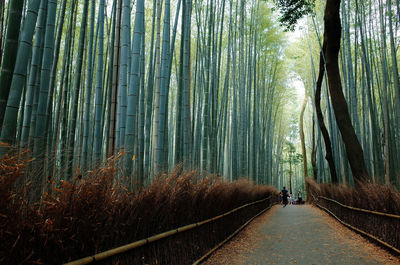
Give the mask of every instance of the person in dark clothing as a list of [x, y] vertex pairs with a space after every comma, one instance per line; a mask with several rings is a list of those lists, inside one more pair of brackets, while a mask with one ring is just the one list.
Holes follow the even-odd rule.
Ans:
[[282, 192], [281, 190], [283, 202], [284, 206], [282, 207], [286, 207], [286, 206], [288, 203], [288, 190], [287, 192], [286, 187], [283, 187]]

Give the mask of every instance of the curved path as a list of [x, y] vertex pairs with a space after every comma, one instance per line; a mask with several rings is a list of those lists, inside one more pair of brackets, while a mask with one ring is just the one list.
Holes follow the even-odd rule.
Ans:
[[370, 265], [381, 264], [400, 264], [399, 260], [355, 233], [344, 227], [320, 210], [310, 205], [290, 205], [286, 207], [276, 206], [268, 212], [257, 219], [235, 238], [212, 256], [203, 264], [305, 264], [309, 265], [314, 264], [366, 264]]

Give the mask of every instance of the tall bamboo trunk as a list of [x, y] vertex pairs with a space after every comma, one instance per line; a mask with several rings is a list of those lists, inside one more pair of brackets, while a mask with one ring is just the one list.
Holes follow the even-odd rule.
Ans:
[[7, 30], [5, 38], [5, 42], [2, 61], [0, 61], [1, 65], [0, 80], [0, 127], [2, 126], [11, 84], [18, 51], [18, 42], [20, 30], [21, 19], [24, 1], [25, 0], [12, 0], [9, 6], [7, 26]]
[[21, 101], [21, 97], [22, 91], [26, 83], [27, 69], [28, 62], [31, 57], [32, 47], [32, 41], [40, 4], [40, 0], [30, 1], [24, 23], [23, 28], [19, 42], [17, 56], [14, 71], [12, 78], [9, 97], [8, 98], [4, 116], [4, 121], [1, 128], [1, 134], [0, 141], [10, 144], [13, 144], [15, 140], [17, 131], [17, 121], [19, 108]]
[[157, 8], [156, 29], [156, 33], [155, 56], [155, 100], [154, 104], [153, 139], [153, 160], [154, 164], [153, 166], [154, 170], [157, 170], [159, 163], [157, 160], [159, 159], [158, 149], [159, 127], [160, 100], [161, 63], [161, 48], [160, 50], [161, 44], [161, 24], [162, 4], [162, 0], [157, 0], [157, 5], [156, 3]]
[[168, 110], [167, 108], [168, 104], [167, 100], [167, 96], [169, 85], [167, 82], [168, 78], [167, 76], [169, 71], [168, 68], [169, 61], [170, 41], [170, 0], [165, 0], [164, 18], [163, 37], [162, 47], [161, 64], [161, 73], [159, 97], [158, 128], [158, 141], [155, 145], [155, 154], [158, 157], [154, 159], [155, 163], [154, 165], [154, 169], [157, 173], [166, 166], [166, 162], [164, 150], [165, 146], [165, 126]]
[[4, 19], [5, 1], [0, 1], [0, 68], [1, 66], [3, 51], [3, 41], [4, 23]]
[[[132, 163], [134, 152], [135, 137], [137, 128], [137, 113], [138, 97], [140, 82], [140, 59], [141, 47], [142, 43], [141, 38], [144, 37], [144, 0], [139, 0], [137, 3], [136, 9], [134, 31], [132, 58], [131, 61], [131, 82], [129, 86], [128, 97], [128, 105], [126, 123], [127, 126], [126, 131], [126, 145], [127, 157], [125, 165], [128, 174], [132, 173]], [[143, 184], [142, 183], [138, 183], [139, 187]]]
[[103, 93], [104, 86], [103, 83], [103, 68], [104, 46], [104, 20], [105, 4], [104, 0], [100, 0], [99, 7], [98, 16], [99, 38], [99, 43], [97, 69], [96, 81], [95, 104], [94, 137], [93, 155], [93, 160], [96, 164], [100, 159], [101, 160], [103, 132], [102, 123]]
[[76, 135], [78, 112], [78, 103], [81, 85], [82, 73], [84, 53], [85, 40], [86, 36], [87, 20], [88, 12], [89, 0], [85, 0], [81, 24], [82, 26], [80, 31], [77, 58], [76, 66], [76, 70], [73, 85], [73, 91], [72, 104], [70, 114], [70, 122], [68, 132], [68, 140], [69, 156], [68, 160], [69, 164], [69, 172], [72, 176], [74, 173], [73, 165], [76, 162], [74, 158], [74, 154], [76, 139]]
[[90, 5], [91, 12], [90, 16], [90, 20], [89, 29], [90, 27], [89, 41], [87, 70], [86, 75], [87, 75], [86, 80], [85, 100], [85, 104], [81, 107], [84, 109], [83, 118], [83, 137], [82, 158], [82, 162], [81, 164], [83, 169], [86, 169], [90, 164], [90, 157], [91, 153], [89, 150], [89, 132], [90, 112], [92, 93], [92, 88], [93, 80], [92, 82], [93, 74], [93, 68], [94, 55], [93, 51], [94, 33], [95, 27], [94, 29], [95, 11], [95, 1], [91, 0]]
[[111, 98], [110, 107], [109, 120], [108, 145], [107, 156], [112, 156], [115, 152], [117, 128], [117, 99], [118, 91], [119, 73], [120, 47], [121, 22], [122, 18], [122, 0], [114, 0], [117, 1], [117, 9], [116, 11], [117, 15], [115, 19], [114, 29], [114, 38], [113, 57], [112, 76], [112, 80]]

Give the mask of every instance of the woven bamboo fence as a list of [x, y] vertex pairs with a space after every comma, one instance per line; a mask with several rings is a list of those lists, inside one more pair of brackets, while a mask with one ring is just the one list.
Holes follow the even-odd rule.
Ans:
[[190, 264], [194, 262], [205, 260], [212, 251], [216, 249], [238, 232], [254, 218], [277, 203], [278, 199], [277, 195], [272, 195], [264, 199], [241, 206], [218, 216], [196, 223], [187, 225], [122, 246], [66, 263], [65, 265], [80, 265], [93, 263], [100, 264]]

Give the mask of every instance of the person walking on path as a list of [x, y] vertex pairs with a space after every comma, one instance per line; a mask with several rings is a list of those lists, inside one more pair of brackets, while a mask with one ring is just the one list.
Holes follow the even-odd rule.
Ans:
[[298, 204], [302, 204], [302, 194], [300, 188], [298, 191]]
[[287, 191], [285, 186], [284, 186], [281, 192], [282, 192], [282, 197], [284, 206], [282, 207], [286, 207], [288, 203], [288, 191]]

